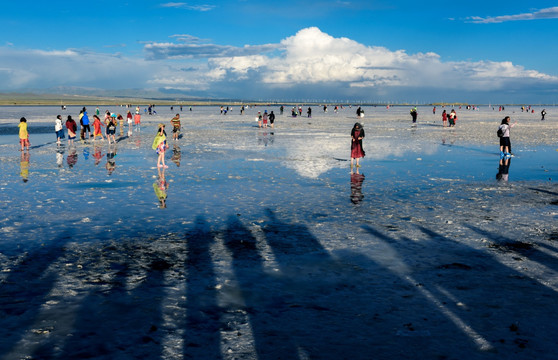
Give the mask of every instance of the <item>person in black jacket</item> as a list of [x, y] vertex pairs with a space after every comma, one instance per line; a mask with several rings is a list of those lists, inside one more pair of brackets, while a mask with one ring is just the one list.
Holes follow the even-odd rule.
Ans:
[[351, 146], [351, 170], [353, 167], [353, 162], [356, 158], [356, 168], [360, 167], [359, 160], [365, 156], [365, 153], [362, 146], [362, 139], [366, 136], [361, 124], [357, 122], [352, 129], [351, 132], [352, 141]]

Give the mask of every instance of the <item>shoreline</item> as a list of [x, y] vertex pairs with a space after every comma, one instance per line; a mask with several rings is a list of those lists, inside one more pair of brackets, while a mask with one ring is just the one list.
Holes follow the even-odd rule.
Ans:
[[481, 104], [465, 102], [448, 102], [436, 101], [420, 104], [403, 102], [399, 103], [360, 101], [347, 102], [349, 101], [309, 101], [303, 100], [298, 102], [290, 100], [275, 100], [271, 101], [253, 100], [227, 99], [166, 99], [143, 97], [114, 97], [78, 96], [64, 95], [58, 96], [51, 94], [47, 94], [43, 96], [34, 94], [4, 94], [0, 93], [0, 106], [98, 106], [114, 106], [126, 104], [141, 105], [153, 104], [160, 106], [180, 105], [187, 106], [225, 106], [254, 105], [258, 106], [267, 105], [303, 106], [307, 105], [316, 106], [326, 105], [331, 106], [339, 105], [346, 106], [362, 106], [381, 107], [420, 106], [434, 106], [438, 107], [463, 106], [474, 106], [478, 107], [501, 106], [513, 107], [530, 106], [539, 108], [542, 107], [554, 107], [558, 104], [509, 103], [485, 103]]

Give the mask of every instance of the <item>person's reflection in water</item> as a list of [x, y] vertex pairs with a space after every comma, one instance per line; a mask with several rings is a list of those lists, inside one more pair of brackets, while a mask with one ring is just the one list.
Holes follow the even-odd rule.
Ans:
[[114, 171], [116, 167], [115, 160], [116, 159], [114, 159], [117, 154], [117, 150], [115, 145], [109, 145], [109, 149], [107, 153], [107, 162], [105, 167], [106, 167], [109, 176], [110, 175], [114, 172]]
[[78, 158], [77, 152], [75, 148], [73, 147], [72, 146], [69, 150], [69, 153], [66, 160], [69, 167], [69, 168], [73, 168], [77, 162]]
[[20, 175], [24, 183], [28, 182], [29, 174], [29, 166], [30, 156], [29, 151], [22, 151], [21, 153], [20, 168]]
[[499, 167], [498, 172], [496, 175], [496, 179], [499, 181], [504, 182], [508, 182], [509, 174], [509, 170], [511, 163], [511, 158], [507, 157], [499, 159]]
[[58, 167], [61, 168], [63, 167], [64, 153], [64, 148], [62, 147], [57, 147], [56, 154], [56, 162]]
[[261, 145], [267, 146], [269, 141], [268, 134], [268, 132], [264, 130], [263, 132], [260, 132], [258, 140], [258, 143]]
[[102, 150], [101, 146], [98, 145], [94, 145], [94, 149], [93, 156], [95, 160], [95, 166], [97, 166], [100, 162], [101, 160], [104, 156], [104, 154], [102, 154]]
[[157, 181], [153, 184], [153, 188], [156, 195], [159, 201], [159, 206], [162, 210], [163, 209], [167, 207], [166, 203], [167, 195], [168, 183], [165, 178], [165, 169], [163, 168], [158, 168], [158, 177]]
[[357, 167], [356, 172], [351, 172], [351, 201], [353, 204], [357, 204], [361, 202], [363, 200], [364, 196], [362, 193], [362, 185], [365, 178], [365, 176], [364, 175], [359, 173], [359, 169]]
[[171, 161], [176, 164], [177, 168], [178, 167], [180, 166], [181, 158], [181, 151], [180, 147], [176, 144], [173, 144], [173, 147]]

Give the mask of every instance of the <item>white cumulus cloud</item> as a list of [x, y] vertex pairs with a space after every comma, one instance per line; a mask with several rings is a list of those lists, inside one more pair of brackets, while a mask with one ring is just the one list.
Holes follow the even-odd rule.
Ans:
[[276, 43], [238, 46], [212, 44], [188, 34], [172, 35], [173, 41], [161, 43], [149, 42], [144, 45], [144, 58], [71, 49], [46, 51], [34, 49], [24, 50], [11, 47], [0, 47], [0, 91], [63, 86], [94, 87], [104, 89], [138, 89], [155, 87], [185, 91], [195, 96], [204, 95], [252, 99], [301, 97], [307, 99], [322, 99], [326, 96], [348, 99], [369, 94], [404, 99], [405, 94], [434, 94], [488, 92], [526, 94], [531, 89], [547, 93], [558, 86], [558, 78], [508, 61], [445, 61], [438, 54], [430, 52], [409, 53], [405, 50], [366, 45], [345, 37], [334, 37], [315, 27], [309, 27]]
[[480, 89], [497, 89], [505, 83], [515, 80], [529, 79], [556, 82], [558, 78], [506, 62], [481, 61], [477, 62], [443, 62], [439, 55], [430, 52], [424, 53], [409, 54], [403, 50], [393, 51], [383, 47], [367, 46], [347, 38], [335, 38], [321, 31], [317, 28], [311, 27], [300, 31], [295, 35], [281, 41], [279, 55], [273, 56], [264, 54], [260, 55], [227, 57], [223, 56], [209, 60], [209, 67], [214, 71], [218, 69], [222, 80], [228, 75], [227, 81], [245, 80], [248, 73], [253, 75], [255, 80], [269, 85], [292, 86], [299, 84], [329, 84], [338, 83], [354, 88], [381, 87], [440, 87]]

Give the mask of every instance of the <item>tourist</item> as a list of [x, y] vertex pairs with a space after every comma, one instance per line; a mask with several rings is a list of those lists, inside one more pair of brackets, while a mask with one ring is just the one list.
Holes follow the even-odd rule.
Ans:
[[512, 156], [511, 152], [510, 129], [516, 125], [517, 121], [513, 124], [510, 125], [510, 117], [506, 116], [501, 122], [499, 128], [501, 131], [502, 135], [500, 138], [500, 154], [502, 158], [506, 157], [510, 157]]
[[74, 144], [74, 140], [76, 137], [77, 128], [77, 124], [70, 115], [67, 115], [67, 120], [65, 124], [67, 129], [68, 129], [68, 142], [69, 146]]
[[123, 129], [124, 119], [122, 115], [120, 114], [118, 114], [116, 118], [118, 120], [120, 129], [120, 136], [123, 136]]
[[[116, 115], [112, 114], [106, 121], [106, 132], [107, 138], [109, 145], [112, 143], [116, 143], [115, 136], [116, 129], [117, 125]], [[111, 143], [111, 139], [112, 137], [112, 141]]]
[[100, 120], [100, 119], [97, 115], [93, 115], [94, 120], [93, 123], [94, 130], [93, 133], [93, 141], [95, 141], [98, 135], [99, 136], [100, 136], [103, 141], [104, 139], [104, 137], [101, 130], [101, 126], [105, 126]]
[[410, 110], [410, 113], [412, 117], [412, 123], [415, 124], [417, 120], [418, 114], [417, 108], [416, 106], [414, 107]]
[[265, 110], [263, 115], [262, 118], [263, 127], [266, 128], [267, 128], [268, 120], [268, 115], [267, 110]]
[[546, 111], [544, 108], [541, 112], [541, 121], [544, 121], [545, 119]]
[[444, 108], [442, 115], [443, 127], [447, 127], [448, 125], [448, 118], [446, 110]]
[[21, 148], [21, 152], [22, 150], [23, 152], [25, 147], [28, 152], [29, 150], [29, 145], [30, 145], [29, 141], [29, 137], [27, 125], [27, 121], [25, 117], [20, 117], [20, 122], [18, 126], [19, 130], [19, 136]]
[[90, 121], [85, 107], [84, 106], [80, 114], [80, 123], [82, 126], [83, 135], [83, 139], [89, 139], [91, 136]]
[[257, 119], [258, 121], [258, 127], [261, 128], [262, 126], [262, 115], [260, 111], [258, 111]]
[[364, 110], [359, 106], [356, 112], [357, 116], [357, 118], [364, 118], [364, 114], [365, 114]]
[[456, 113], [454, 109], [452, 109], [449, 115], [449, 126], [454, 128], [457, 117]]
[[61, 139], [64, 138], [64, 134], [61, 115], [57, 115], [55, 122], [55, 130], [57, 138], [57, 144], [61, 144]]
[[170, 121], [173, 127], [172, 134], [173, 132], [173, 140], [178, 140], [179, 138], [180, 131], [181, 127], [180, 114], [177, 113], [174, 118]]
[[165, 125], [161, 123], [158, 126], [158, 130], [152, 145], [152, 149], [156, 151], [158, 155], [157, 167], [169, 168], [165, 163], [165, 152], [168, 147], [166, 140]]
[[359, 160], [365, 156], [365, 153], [362, 146], [362, 139], [366, 136], [361, 124], [357, 122], [352, 129], [351, 132], [352, 141], [351, 146], [351, 169], [352, 171], [354, 161], [356, 158], [356, 167], [360, 167]]
[[135, 131], [139, 131], [141, 130], [140, 126], [141, 122], [141, 114], [137, 113], [134, 116], [134, 122], [136, 126]]
[[274, 125], [275, 115], [273, 111], [271, 111], [269, 115], [269, 120], [271, 128], [274, 128]]

